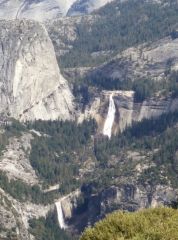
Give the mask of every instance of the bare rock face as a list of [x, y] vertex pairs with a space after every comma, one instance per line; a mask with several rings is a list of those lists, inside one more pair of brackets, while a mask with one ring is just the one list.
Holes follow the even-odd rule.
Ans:
[[82, 14], [91, 13], [93, 11], [102, 7], [108, 3], [112, 2], [114, 0], [78, 0], [74, 2], [68, 11], [68, 13], [67, 14], [71, 16], [72, 15], [78, 15]]
[[70, 219], [72, 217], [74, 209], [77, 207], [77, 200], [81, 194], [81, 192], [78, 188], [76, 191], [72, 192], [69, 194], [57, 200], [56, 203], [61, 202], [61, 206], [63, 214], [64, 220]]
[[111, 0], [87, 0], [83, 1], [73, 0], [39, 0], [41, 1], [33, 0], [0, 0], [0, 19], [22, 19], [22, 18], [35, 20], [37, 21], [44, 22], [47, 20], [51, 19], [55, 19], [62, 16], [71, 15], [79, 15], [89, 13], [103, 6], [109, 2], [113, 1]]
[[73, 107], [73, 97], [66, 81], [60, 73], [51, 41], [48, 36], [48, 34], [44, 27], [40, 24], [32, 21], [0, 21], [0, 69], [1, 67], [0, 76], [0, 113], [4, 112], [12, 117], [23, 121], [27, 120], [42, 119], [42, 120], [55, 119], [72, 119]]
[[21, 180], [27, 184], [30, 185], [34, 185], [39, 183], [37, 176], [29, 161], [29, 156], [31, 148], [31, 144], [30, 143], [33, 138], [31, 134], [27, 133], [24, 133], [20, 138], [14, 137], [10, 138], [9, 143], [10, 144], [6, 146], [6, 148], [0, 157], [0, 171], [1, 171], [5, 172], [8, 176], [9, 179], [16, 179]]
[[[177, 197], [178, 193], [177, 189], [175, 189], [167, 185], [143, 186], [135, 182], [130, 182], [111, 186], [97, 193], [93, 194], [91, 190], [92, 190], [92, 185], [86, 185], [82, 192], [77, 191], [67, 196], [60, 199], [59, 200], [61, 204], [60, 215], [61, 220], [61, 216], [68, 229], [75, 231], [81, 232], [88, 226], [92, 225], [104, 217], [108, 214], [116, 210], [135, 211], [145, 208], [162, 206], [166, 204], [170, 204]], [[83, 197], [83, 203], [80, 201]]]
[[147, 99], [145, 101], [138, 103], [134, 101], [134, 91], [103, 91], [94, 98], [90, 102], [86, 107], [85, 111], [82, 114], [80, 111], [78, 118], [78, 122], [82, 122], [84, 119], [88, 119], [93, 118], [97, 121], [99, 128], [99, 133], [103, 133], [104, 123], [105, 123], [109, 108], [109, 99], [112, 94], [116, 110], [115, 114], [115, 118], [112, 129], [112, 133], [122, 132], [127, 126], [131, 126], [133, 122], [138, 122], [144, 119], [149, 119], [160, 116], [165, 113], [173, 112], [178, 110], [178, 99], [169, 97], [161, 98], [158, 97]]
[[176, 198], [177, 194], [177, 190], [174, 189], [168, 186], [158, 185], [153, 188], [140, 186], [139, 185], [129, 184], [124, 184], [126, 185], [117, 186], [117, 187], [113, 186], [103, 191], [100, 196], [101, 202], [100, 201], [101, 207], [101, 215], [103, 215], [107, 213], [113, 211], [112, 206], [117, 206], [118, 209], [122, 209], [131, 211], [135, 211], [139, 209], [151, 207], [156, 207], [161, 206], [167, 203], [167, 204], [171, 202], [172, 200]]
[[0, 18], [7, 19], [23, 18], [36, 20], [42, 22], [48, 19], [54, 19], [61, 16], [65, 16], [66, 15], [68, 10], [75, 0], [52, 0], [54, 1], [48, 0], [43, 0], [39, 1], [33, 0], [24, 0], [0, 0]]
[[30, 218], [34, 218], [45, 217], [51, 208], [51, 206], [46, 206], [33, 204], [29, 202], [19, 202], [7, 194], [0, 188], [0, 202], [1, 200], [0, 209], [0, 213], [1, 217], [0, 222], [0, 230], [1, 228], [0, 234], [0, 238], [5, 240], [12, 239], [31, 240], [34, 239], [33, 237], [28, 231], [29, 224], [28, 221]]

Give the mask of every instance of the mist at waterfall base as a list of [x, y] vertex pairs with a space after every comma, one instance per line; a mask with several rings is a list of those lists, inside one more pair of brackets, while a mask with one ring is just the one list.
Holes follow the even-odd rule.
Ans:
[[62, 208], [61, 201], [60, 201], [55, 203], [57, 210], [57, 212], [58, 222], [61, 229], [66, 229], [67, 228], [67, 224], [66, 226], [64, 216]]
[[112, 133], [112, 129], [115, 117], [116, 107], [115, 109], [115, 104], [113, 99], [113, 95], [111, 93], [109, 103], [109, 107], [107, 117], [105, 121], [104, 127], [103, 130], [103, 135], [108, 136], [109, 140], [111, 137]]

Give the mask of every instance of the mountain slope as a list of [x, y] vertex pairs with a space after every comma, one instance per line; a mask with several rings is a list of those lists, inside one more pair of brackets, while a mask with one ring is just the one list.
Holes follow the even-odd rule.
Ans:
[[0, 3], [0, 18], [5, 19], [24, 18], [31, 19], [39, 21], [44, 21], [48, 19], [51, 19], [66, 15], [66, 14], [68, 10], [75, 0], [68, 0], [64, 1], [60, 0], [52, 0], [54, 1], [46, 0], [39, 1], [31, 0], [14, 0], [16, 1], [10, 0], [1, 0]]
[[[169, 205], [178, 198], [178, 61], [177, 16], [178, 6], [177, 1], [160, 1], [134, 0], [130, 1], [114, 1], [90, 15], [82, 16], [63, 17], [45, 22], [46, 28], [40, 23], [30, 20], [0, 20], [0, 164], [0, 198], [1, 202], [0, 239], [21, 239], [58, 240], [71, 239], [82, 232], [86, 227], [93, 224], [115, 210], [137, 211], [142, 208], [155, 207], [161, 205]], [[47, 19], [61, 14], [58, 3], [66, 6], [65, 15], [72, 2], [36, 1], [25, 1], [24, 6], [19, 12], [19, 17], [24, 16], [36, 18], [38, 11], [40, 20], [45, 10]], [[82, 6], [83, 11], [88, 12], [89, 3], [95, 5], [97, 1], [77, 1], [78, 5], [73, 5], [74, 11]], [[63, 67], [60, 73], [59, 65]], [[19, 2], [12, 2], [15, 6]], [[6, 4], [7, 0], [0, 3]]]
[[14, 21], [0, 21], [0, 34], [1, 38], [0, 45], [0, 68], [1, 66], [0, 79], [1, 84], [0, 91], [0, 112], [21, 120], [48, 119], [71, 119], [73, 111], [73, 97], [66, 80], [61, 75], [58, 67], [53, 46], [46, 30], [41, 24], [32, 21], [16, 20]]
[[78, 15], [83, 14], [87, 14], [93, 12], [95, 10], [100, 8], [108, 3], [112, 2], [114, 0], [78, 0], [74, 2], [68, 11], [67, 15], [70, 16]]
[[[128, 48], [147, 42], [153, 42], [169, 35], [177, 26], [178, 16], [177, 18], [178, 5], [176, 1], [159, 1], [148, 1], [144, 0], [142, 1], [135, 0], [131, 1], [115, 1], [98, 10], [92, 15], [95, 20], [89, 28], [89, 32], [85, 21], [78, 24], [77, 29], [77, 38], [73, 41], [69, 42], [71, 46], [70, 51], [65, 54], [61, 60], [61, 66], [66, 67], [87, 67], [99, 65], [101, 63], [106, 61], [111, 57]], [[94, 18], [96, 14], [98, 18]]]
[[[55, 19], [61, 16], [72, 15], [78, 15], [87, 13], [93, 11], [93, 10], [101, 7], [107, 3], [108, 2], [110, 2], [110, 0], [102, 0], [98, 1], [88, 0], [84, 2], [83, 1], [69, 0], [42, 0], [38, 1], [34, 0], [0, 0], [0, 19], [8, 19], [23, 18], [36, 20], [42, 22], [43, 22], [50, 19]], [[84, 4], [85, 6], [82, 5]]]

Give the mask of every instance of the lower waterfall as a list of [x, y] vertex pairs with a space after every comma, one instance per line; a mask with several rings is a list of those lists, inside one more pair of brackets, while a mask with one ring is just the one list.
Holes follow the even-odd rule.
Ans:
[[57, 209], [57, 213], [59, 225], [61, 229], [66, 229], [67, 228], [67, 224], [66, 226], [64, 216], [62, 208], [61, 201], [55, 203]]
[[115, 106], [115, 104], [113, 98], [113, 94], [110, 95], [109, 107], [107, 117], [105, 121], [104, 127], [103, 130], [103, 135], [105, 135], [109, 137], [110, 138], [111, 138], [112, 132], [112, 127], [114, 122], [116, 109]]

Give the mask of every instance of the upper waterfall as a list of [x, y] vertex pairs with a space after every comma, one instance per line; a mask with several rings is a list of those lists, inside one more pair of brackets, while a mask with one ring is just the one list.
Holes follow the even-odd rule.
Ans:
[[61, 201], [55, 203], [57, 210], [58, 219], [59, 225], [61, 229], [66, 229], [67, 227], [67, 225], [65, 223], [64, 216], [62, 208]]
[[110, 139], [112, 134], [112, 129], [115, 117], [116, 107], [115, 109], [115, 104], [113, 98], [113, 94], [110, 95], [109, 107], [107, 117], [105, 121], [104, 127], [103, 130], [103, 135], [105, 135], [109, 137]]

